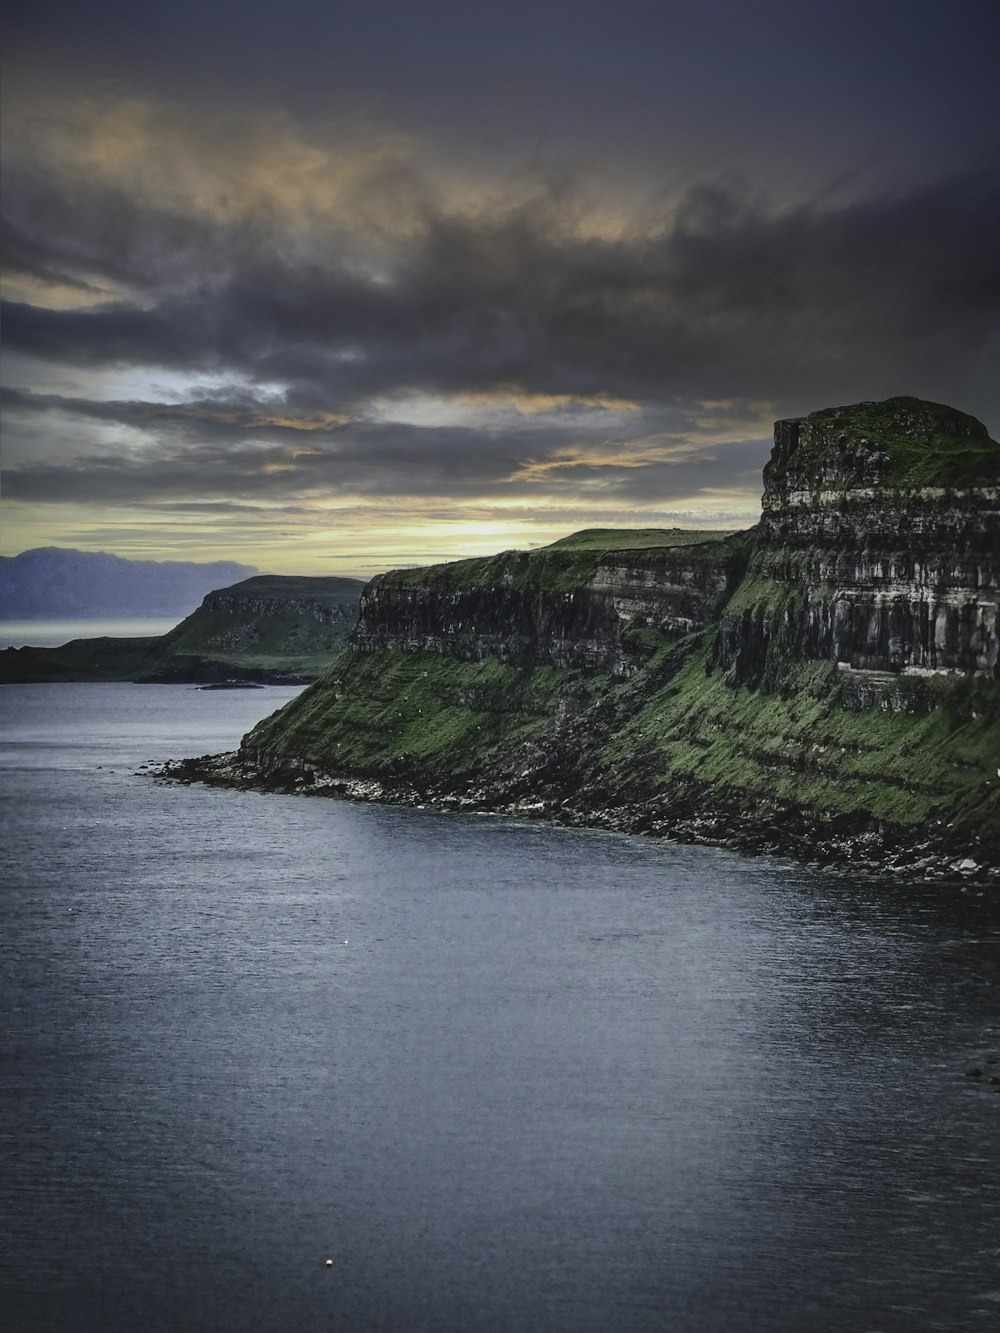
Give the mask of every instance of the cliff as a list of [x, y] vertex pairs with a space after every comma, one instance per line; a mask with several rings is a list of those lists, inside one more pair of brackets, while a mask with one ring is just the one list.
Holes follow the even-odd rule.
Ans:
[[369, 585], [351, 644], [322, 679], [244, 739], [240, 755], [190, 762], [183, 774], [212, 781], [508, 811], [794, 855], [816, 862], [987, 880], [1000, 875], [1000, 685], [997, 668], [997, 628], [1000, 447], [972, 417], [914, 399], [893, 399], [777, 423], [759, 527], [746, 535], [650, 534], [583, 534], [548, 549], [386, 575]]
[[164, 683], [234, 680], [303, 683], [319, 676], [345, 645], [357, 619], [359, 596], [364, 585], [360, 580], [333, 577], [256, 576], [206, 594], [200, 607], [166, 635], [141, 639], [81, 639], [54, 649], [25, 648], [0, 651], [0, 682], [123, 680]]
[[847, 674], [844, 690], [861, 704], [888, 698], [894, 707], [919, 707], [927, 694], [913, 680], [934, 675], [995, 677], [998, 657], [997, 594], [1000, 578], [997, 514], [1000, 497], [1000, 451], [979, 421], [948, 408], [914, 399], [891, 399], [886, 402], [818, 412], [804, 419], [776, 422], [774, 453], [764, 472], [763, 514], [745, 582], [724, 613], [715, 655], [733, 683], [751, 683], [780, 673], [791, 659], [833, 661]]
[[728, 533], [690, 532], [674, 529], [646, 534], [653, 547], [621, 550], [616, 543], [629, 539], [627, 533], [590, 531], [535, 552], [510, 551], [489, 559], [462, 561], [422, 570], [396, 571], [374, 578], [362, 595], [360, 620], [351, 645], [357, 651], [370, 653], [398, 648], [448, 655], [462, 662], [480, 662], [489, 658], [527, 670], [539, 665], [604, 671], [614, 677], [628, 677], [649, 655], [649, 647], [706, 627], [714, 621], [743, 575], [747, 556], [747, 541]]

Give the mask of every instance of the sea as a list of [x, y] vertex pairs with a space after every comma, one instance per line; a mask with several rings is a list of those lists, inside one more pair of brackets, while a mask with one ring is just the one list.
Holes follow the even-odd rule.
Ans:
[[3, 1327], [8, 1330], [348, 1333], [913, 1333], [996, 1329], [1000, 1314], [1000, 1109], [997, 1019], [1000, 931], [995, 905], [971, 886], [836, 877], [785, 861], [509, 819], [157, 783], [144, 763], [233, 748], [244, 730], [297, 693], [292, 687], [212, 692], [181, 686], [86, 684], [0, 687], [3, 821], [2, 1105]]

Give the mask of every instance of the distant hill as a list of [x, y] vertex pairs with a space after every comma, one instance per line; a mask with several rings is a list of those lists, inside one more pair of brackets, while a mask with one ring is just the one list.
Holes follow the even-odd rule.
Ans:
[[68, 548], [47, 547], [34, 549], [12, 557], [0, 557], [0, 619], [114, 618], [184, 616], [195, 610], [207, 593], [258, 573], [255, 568], [232, 562], [205, 563], [136, 561], [101, 552], [86, 552]]
[[164, 636], [140, 638], [84, 638], [53, 648], [24, 647], [0, 652], [0, 683], [136, 680], [165, 683], [208, 683], [232, 680], [298, 684], [317, 678], [344, 647], [355, 624], [364, 581], [341, 577], [257, 576], [207, 594], [200, 607]]

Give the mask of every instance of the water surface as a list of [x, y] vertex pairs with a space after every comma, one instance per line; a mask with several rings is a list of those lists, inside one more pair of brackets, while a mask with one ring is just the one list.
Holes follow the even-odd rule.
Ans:
[[992, 1044], [1000, 934], [986, 900], [950, 887], [846, 882], [773, 860], [498, 819], [161, 785], [134, 774], [142, 760], [228, 749], [247, 726], [297, 691], [202, 692], [183, 687], [42, 684], [1, 689], [4, 817], [4, 1211], [9, 1219], [4, 1271], [14, 1328], [76, 1330], [561, 1330], [773, 1333], [992, 1329], [1000, 1309], [1000, 1192], [995, 1189], [998, 1096], [964, 1073]]

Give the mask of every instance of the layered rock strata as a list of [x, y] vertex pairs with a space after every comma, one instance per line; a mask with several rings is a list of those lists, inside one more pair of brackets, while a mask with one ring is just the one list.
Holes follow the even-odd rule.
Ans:
[[824, 863], [994, 882], [1000, 875], [1000, 683], [996, 677], [1000, 448], [975, 420], [937, 405], [896, 398], [777, 423], [760, 524], [754, 532], [710, 543], [689, 533], [638, 551], [625, 533], [523, 553], [387, 575], [369, 586], [351, 644], [321, 681], [248, 735], [237, 756], [191, 762], [182, 775], [227, 783], [507, 811], [794, 855]]
[[[763, 512], [743, 589], [722, 618], [715, 659], [730, 670], [733, 683], [755, 683], [768, 673], [772, 643], [777, 651], [776, 671], [792, 657], [837, 662], [849, 675], [844, 687], [859, 701], [904, 695], [878, 689], [897, 675], [998, 676], [997, 602], [1000, 585], [1000, 483], [996, 447], [979, 421], [951, 409], [910, 399], [896, 399], [776, 422], [774, 451], [764, 473]], [[914, 702], [925, 697], [918, 688], [907, 696]]]
[[742, 576], [746, 562], [746, 542], [740, 539], [706, 540], [709, 534], [690, 533], [685, 543], [664, 547], [585, 554], [570, 549], [548, 552], [508, 552], [488, 560], [461, 562], [415, 575], [407, 570], [375, 577], [362, 595], [359, 623], [352, 639], [352, 651], [371, 653], [396, 648], [437, 653], [473, 663], [492, 657], [505, 664], [529, 669], [539, 665], [602, 670], [618, 678], [632, 674], [649, 654], [636, 630], [651, 630], [666, 638], [677, 638], [712, 625]]

